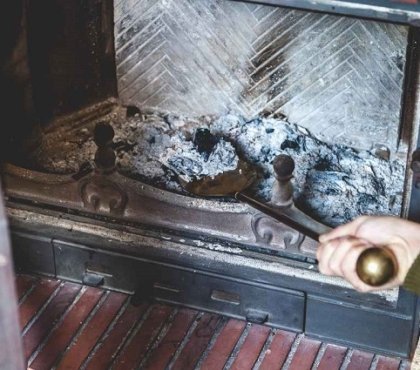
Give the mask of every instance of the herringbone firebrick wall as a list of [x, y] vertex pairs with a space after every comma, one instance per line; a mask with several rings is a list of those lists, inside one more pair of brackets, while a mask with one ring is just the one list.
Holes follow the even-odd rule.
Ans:
[[265, 112], [284, 114], [289, 121], [305, 127], [321, 138], [363, 148], [369, 148], [376, 144], [386, 145], [394, 151], [397, 142], [407, 39], [407, 27], [378, 22], [223, 0], [115, 0], [115, 39], [119, 93], [123, 103], [135, 105], [146, 111], [154, 110], [190, 116], [209, 114], [221, 114], [231, 111], [249, 117]]

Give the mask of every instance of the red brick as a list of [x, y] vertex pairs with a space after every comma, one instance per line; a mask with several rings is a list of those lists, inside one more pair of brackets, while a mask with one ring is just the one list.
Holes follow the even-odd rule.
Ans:
[[74, 300], [81, 288], [80, 285], [70, 283], [66, 283], [60, 287], [59, 291], [49, 303], [45, 309], [32, 325], [23, 337], [23, 341], [25, 356], [28, 359], [53, 328], [55, 324]]
[[22, 298], [36, 282], [37, 280], [36, 278], [26, 275], [19, 275], [16, 279], [16, 289], [18, 301], [19, 300], [23, 299]]
[[278, 331], [275, 335], [270, 346], [264, 355], [264, 357], [259, 370], [272, 370], [281, 369], [283, 365], [286, 360], [289, 353], [292, 345], [296, 337], [296, 334], [284, 331]]
[[206, 313], [202, 315], [198, 324], [188, 341], [175, 362], [172, 370], [187, 370], [194, 369], [199, 359], [213, 336], [220, 321], [220, 316]]
[[20, 306], [19, 311], [20, 327], [22, 331], [26, 326], [48, 300], [53, 292], [56, 290], [60, 283], [59, 281], [48, 280], [40, 280], [34, 289]]
[[352, 355], [350, 359], [350, 362], [347, 368], [347, 370], [367, 370], [369, 369], [372, 362], [373, 356], [373, 354], [356, 350], [355, 350]]
[[170, 314], [172, 310], [170, 307], [161, 305], [154, 305], [150, 314], [142, 324], [138, 331], [117, 357], [113, 370], [117, 370], [118, 369], [123, 370], [136, 369], [140, 364], [146, 353], [159, 331]]
[[376, 370], [398, 370], [400, 365], [401, 361], [397, 359], [389, 358], [381, 356], [379, 356], [377, 365]]
[[144, 369], [153, 370], [162, 370], [166, 368], [189, 329], [192, 323], [197, 315], [197, 311], [185, 309], [181, 309], [175, 317], [167, 333], [158, 346], [151, 354], [148, 360], [144, 366]]
[[127, 298], [127, 296], [119, 293], [110, 293], [106, 299], [78, 336], [76, 340], [65, 354], [57, 366], [57, 370], [72, 369], [79, 369], [91, 351], [123, 305], [124, 302]]
[[328, 345], [322, 357], [317, 370], [339, 370], [347, 352], [347, 348], [333, 345]]
[[92, 356], [85, 370], [100, 370], [109, 368], [114, 359], [118, 349], [128, 334], [136, 324], [148, 307], [147, 305], [136, 306], [129, 305], [122, 315], [120, 317], [110, 332], [109, 332], [99, 348]]
[[270, 332], [270, 328], [264, 326], [258, 325], [253, 325], [250, 330], [231, 368], [233, 370], [253, 369], [252, 368], [257, 360], [266, 341]]
[[231, 353], [243, 331], [246, 325], [245, 321], [234, 320], [229, 320], [220, 333], [209, 354], [208, 354], [201, 367], [201, 370], [214, 370], [223, 369]]
[[65, 350], [71, 341], [74, 335], [93, 309], [99, 300], [103, 293], [103, 291], [95, 288], [87, 288], [59, 325], [55, 328], [53, 330], [45, 345], [30, 365], [31, 368], [38, 370], [51, 369], [58, 358]]
[[293, 359], [290, 365], [289, 370], [310, 370], [315, 359], [317, 355], [321, 342], [309, 339], [304, 337], [299, 344], [298, 348], [294, 355]]

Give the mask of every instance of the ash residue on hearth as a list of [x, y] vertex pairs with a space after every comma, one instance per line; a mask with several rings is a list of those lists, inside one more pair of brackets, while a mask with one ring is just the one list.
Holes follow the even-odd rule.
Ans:
[[[280, 153], [292, 155], [296, 163], [295, 178], [295, 198], [298, 206], [320, 221], [332, 226], [338, 225], [363, 214], [385, 214], [398, 215], [401, 211], [404, 176], [404, 163], [397, 159], [389, 161], [380, 158], [368, 151], [358, 151], [344, 146], [327, 144], [315, 138], [306, 130], [279, 119], [259, 117], [248, 121], [236, 115], [226, 115], [218, 118], [204, 117], [193, 119], [172, 116], [150, 115], [143, 117], [138, 115], [113, 124], [116, 134], [114, 139], [120, 170], [127, 175], [165, 189], [185, 194], [178, 181], [179, 174], [186, 180], [206, 176], [213, 176], [236, 167], [239, 157], [253, 164], [258, 170], [259, 178], [249, 191], [262, 200], [269, 200], [274, 179], [272, 165], [274, 158]], [[71, 153], [56, 152], [53, 157], [38, 157], [38, 165], [49, 171], [62, 172], [76, 171], [75, 164], [79, 165], [93, 156], [95, 147], [90, 139], [78, 144], [78, 150]], [[69, 155], [73, 160], [65, 164]]]

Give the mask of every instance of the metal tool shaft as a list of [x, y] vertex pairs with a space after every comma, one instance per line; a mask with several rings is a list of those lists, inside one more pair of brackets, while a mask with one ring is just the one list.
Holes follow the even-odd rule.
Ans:
[[[315, 240], [318, 240], [321, 232], [309, 227], [296, 220], [295, 220], [284, 212], [259, 201], [243, 193], [239, 192], [235, 194], [235, 198], [239, 201], [243, 202], [249, 205], [253, 208], [269, 216], [286, 225], [307, 236]], [[322, 232], [327, 232], [331, 229], [325, 225], [325, 231]]]
[[[356, 267], [357, 274], [361, 281], [368, 285], [376, 287], [380, 287], [388, 283], [395, 278], [398, 272], [398, 267], [397, 260], [391, 250], [387, 246], [379, 247], [374, 246], [366, 250], [359, 256]], [[235, 194], [236, 199], [249, 205], [255, 209], [267, 215], [309, 237], [317, 241], [321, 234], [327, 232], [331, 229], [314, 221], [310, 223], [311, 227], [303, 224], [304, 219], [299, 221], [289, 216], [286, 211], [270, 207], [270, 206], [260, 202], [255, 199], [240, 192]]]

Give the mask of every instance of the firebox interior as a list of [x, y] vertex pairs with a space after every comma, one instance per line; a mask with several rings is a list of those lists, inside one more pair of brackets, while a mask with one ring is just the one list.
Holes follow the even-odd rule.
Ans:
[[[219, 312], [383, 352], [406, 356], [411, 352], [418, 326], [417, 300], [402, 289], [366, 295], [357, 294], [342, 280], [322, 276], [316, 271], [315, 241], [240, 204], [223, 199], [214, 200], [191, 196], [180, 186], [179, 177], [187, 181], [233, 169], [241, 159], [257, 168], [258, 179], [250, 190], [260, 200], [269, 203], [275, 178], [272, 163], [279, 154], [288, 154], [295, 159], [294, 187], [295, 203], [300, 209], [325, 225], [336, 226], [363, 214], [412, 215], [411, 175], [408, 169], [409, 153], [418, 135], [416, 125], [419, 31], [405, 25], [229, 0], [87, 1], [48, 0], [41, 3], [17, 1], [13, 20], [22, 26], [9, 35], [12, 47], [4, 52], [2, 78], [13, 86], [13, 106], [5, 104], [4, 114], [13, 130], [2, 138], [6, 164], [3, 177], [18, 269], [89, 283], [93, 273], [104, 286], [148, 298]], [[112, 126], [115, 136], [104, 144], [93, 134], [104, 121]], [[236, 295], [239, 305], [210, 299], [214, 291]], [[55, 9], [56, 18], [45, 21], [45, 14]], [[383, 331], [364, 332], [369, 323]]]

